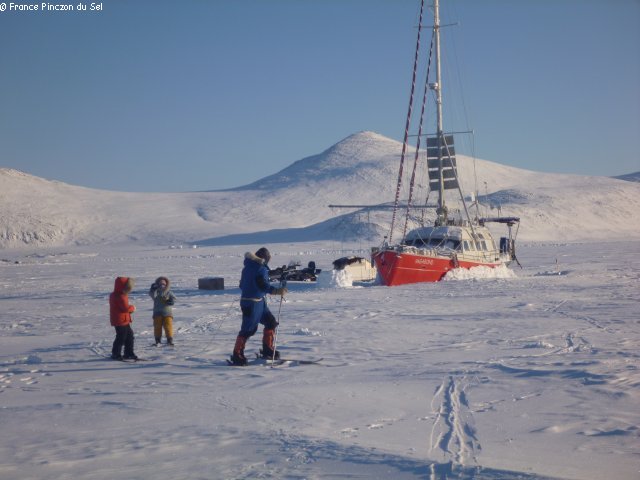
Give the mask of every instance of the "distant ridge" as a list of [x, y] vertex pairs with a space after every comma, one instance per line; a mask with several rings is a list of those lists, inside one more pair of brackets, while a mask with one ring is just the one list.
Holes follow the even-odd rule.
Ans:
[[[391, 214], [387, 211], [331, 210], [329, 204], [353, 204], [372, 205], [394, 201], [401, 143], [373, 132], [364, 131], [349, 136], [319, 154], [303, 158], [278, 172], [248, 185], [221, 191], [176, 193], [134, 193], [97, 190], [44, 179], [14, 169], [0, 168], [0, 248], [142, 243], [154, 245], [192, 243], [216, 245], [325, 240], [369, 242], [373, 245], [380, 243], [387, 232]], [[583, 241], [640, 239], [640, 186], [637, 173], [624, 176], [625, 182], [612, 178], [534, 172], [458, 155], [458, 173], [466, 192], [474, 188], [475, 178], [482, 187], [478, 197], [487, 213], [519, 216], [522, 220], [518, 239], [526, 241]], [[426, 179], [417, 178], [417, 192], [427, 184]]]
[[612, 178], [633, 182], [640, 182], [640, 171], [637, 172], [613, 177]]

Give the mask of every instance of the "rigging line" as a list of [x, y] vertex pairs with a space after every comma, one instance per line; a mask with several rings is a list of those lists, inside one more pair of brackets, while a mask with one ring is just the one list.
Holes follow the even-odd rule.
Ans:
[[[465, 213], [474, 238], [475, 238], [476, 232], [473, 223], [469, 214], [462, 190], [459, 177], [458, 176], [457, 167], [452, 168], [457, 184], [457, 188], [460, 196], [461, 202], [464, 208]], [[449, 147], [446, 142], [446, 138], [444, 137], [441, 139], [444, 143], [447, 153], [447, 157], [453, 166], [453, 161], [451, 153]]]
[[480, 217], [480, 211], [478, 195], [478, 184], [477, 167], [477, 163], [475, 153], [475, 135], [472, 131], [471, 138], [471, 146], [473, 166], [475, 192], [476, 216]]
[[[189, 356], [194, 357], [192, 356], [198, 355], [208, 350], [213, 343], [216, 339], [215, 334], [222, 329], [222, 325], [225, 321], [231, 314], [232, 309], [239, 300], [235, 298], [230, 304], [225, 314], [216, 322], [211, 322], [214, 323], [214, 327], [211, 338], [205, 345], [204, 347]], [[205, 315], [204, 319], [205, 318], [211, 315]]]
[[403, 170], [408, 141], [410, 123], [412, 114], [415, 85], [417, 69], [419, 59], [420, 41], [424, 8], [424, 0], [421, 0], [416, 46], [413, 69], [411, 91], [407, 116], [400, 164], [399, 169], [397, 185], [394, 203], [394, 207], [389, 235], [389, 243], [392, 242], [393, 231], [397, 212], [402, 181]]
[[467, 131], [471, 131], [469, 116], [469, 111], [465, 99], [466, 98], [464, 84], [462, 80], [462, 69], [459, 64], [461, 64], [455, 35], [450, 35], [448, 43], [452, 46], [451, 50], [455, 65], [455, 70], [457, 73], [456, 77], [458, 85], [459, 98], [461, 103], [465, 126]]
[[435, 35], [435, 31], [433, 29], [428, 60], [427, 70], [425, 78], [422, 104], [421, 109], [416, 147], [412, 174], [410, 179], [409, 194], [407, 202], [407, 208], [405, 217], [405, 221], [402, 238], [404, 238], [407, 231], [414, 188], [416, 172], [418, 162], [422, 131], [425, 114], [426, 103], [428, 96], [429, 82], [434, 44]]
[[[422, 208], [421, 213], [421, 222], [420, 220], [421, 226], [424, 226], [425, 222], [425, 215], [426, 209], [427, 208]], [[428, 186], [427, 194], [425, 200], [424, 207], [426, 207], [428, 204], [429, 197], [431, 192], [431, 188], [429, 187]]]
[[[461, 104], [464, 121], [467, 131], [471, 133], [470, 150], [470, 155], [472, 160], [474, 177], [474, 184], [476, 195], [478, 191], [477, 160], [476, 155], [475, 137], [474, 132], [470, 126], [469, 110], [466, 103], [465, 98], [466, 98], [464, 84], [462, 80], [462, 71], [460, 57], [458, 53], [457, 36], [451, 34], [447, 43], [451, 48], [452, 55], [455, 64], [456, 78], [458, 85], [459, 98]], [[454, 2], [451, 6], [457, 18], [459, 17], [455, 3]], [[475, 208], [479, 216], [479, 207]]]
[[[461, 103], [466, 129], [471, 132], [470, 151], [473, 166], [474, 188], [477, 197], [478, 187], [477, 162], [475, 147], [475, 136], [473, 131], [470, 126], [469, 113], [465, 99], [464, 88], [462, 78], [457, 46], [455, 40], [453, 37], [451, 43], [453, 46], [453, 55], [455, 62], [456, 70], [458, 73], [457, 78], [460, 103]], [[476, 212], [479, 217], [480, 214], [479, 207], [476, 203]]]

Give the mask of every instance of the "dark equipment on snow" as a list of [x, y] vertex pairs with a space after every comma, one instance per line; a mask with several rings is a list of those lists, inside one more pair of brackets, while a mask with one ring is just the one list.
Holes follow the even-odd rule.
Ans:
[[314, 261], [310, 261], [307, 267], [299, 270], [300, 262], [290, 262], [289, 265], [284, 265], [273, 270], [269, 270], [269, 277], [270, 281], [283, 281], [281, 280], [290, 281], [311, 282], [317, 280], [317, 276], [321, 271], [321, 269], [317, 269]]
[[207, 290], [224, 290], [224, 278], [220, 277], [206, 277], [198, 279], [198, 289]]
[[333, 261], [333, 265], [335, 270], [342, 270], [347, 266], [352, 264], [361, 262], [365, 258], [356, 256], [350, 256], [348, 257], [342, 257]]

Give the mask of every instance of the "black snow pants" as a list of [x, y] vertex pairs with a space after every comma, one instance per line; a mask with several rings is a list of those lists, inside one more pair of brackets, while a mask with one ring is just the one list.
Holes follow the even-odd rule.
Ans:
[[134, 333], [132, 329], [130, 324], [125, 326], [115, 326], [116, 336], [113, 345], [112, 352], [112, 356], [117, 356], [121, 355], [122, 349], [123, 344], [124, 346], [124, 356], [130, 356], [134, 355]]

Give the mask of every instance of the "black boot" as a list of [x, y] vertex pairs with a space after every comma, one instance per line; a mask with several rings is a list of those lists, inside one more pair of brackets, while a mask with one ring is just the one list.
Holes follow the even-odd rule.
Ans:
[[167, 344], [171, 346], [174, 346], [173, 339], [172, 337], [167, 337]]
[[155, 346], [159, 346], [161, 343], [161, 337], [155, 337]]

